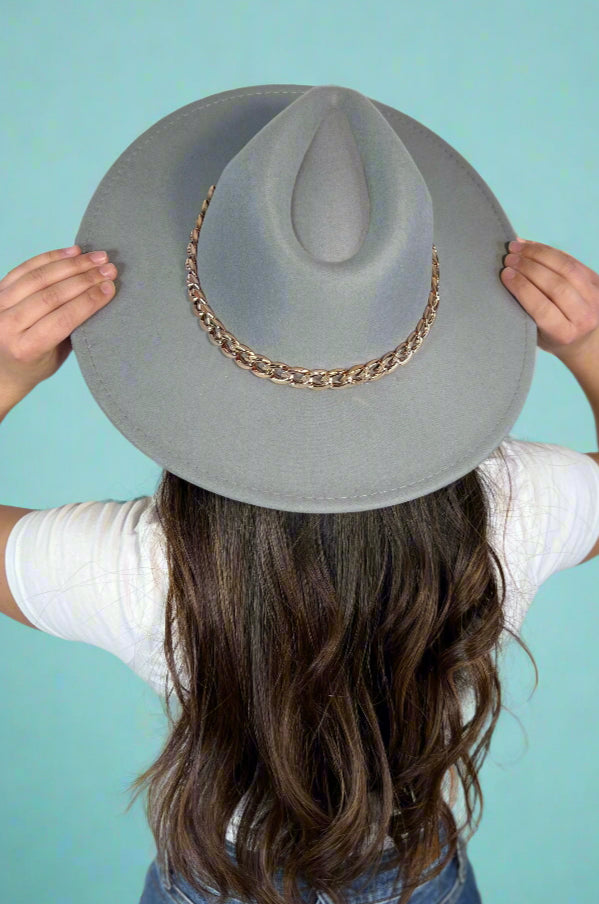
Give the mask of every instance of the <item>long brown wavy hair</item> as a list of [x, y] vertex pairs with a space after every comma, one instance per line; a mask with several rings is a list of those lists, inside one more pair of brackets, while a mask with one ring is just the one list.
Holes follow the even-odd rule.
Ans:
[[[529, 648], [504, 621], [505, 579], [502, 565], [488, 539], [490, 500], [497, 490], [489, 476], [475, 469], [440, 490], [393, 506], [351, 513], [295, 513], [251, 505], [214, 494], [164, 470], [155, 496], [158, 515], [167, 542], [169, 587], [166, 603], [164, 652], [180, 707], [174, 720], [165, 687], [169, 735], [157, 760], [126, 788], [135, 790], [129, 808], [147, 786], [146, 815], [159, 852], [167, 852], [171, 867], [196, 888], [262, 904], [301, 903], [297, 877], [344, 904], [343, 887], [380, 865], [385, 836], [390, 834], [397, 848], [392, 862], [403, 885], [399, 904], [405, 904], [418, 885], [438, 874], [455, 853], [459, 828], [441, 790], [447, 773], [462, 783], [468, 828], [472, 835], [482, 818], [483, 794], [477, 777], [503, 704], [497, 663], [498, 643], [503, 628], [516, 639], [534, 663], [536, 689], [539, 673]], [[225, 847], [226, 828], [235, 808], [247, 794], [232, 861]], [[441, 852], [439, 829], [444, 828], [447, 854], [423, 877]], [[283, 869], [283, 898], [277, 893], [272, 873]], [[471, 694], [473, 714], [465, 721], [462, 702]], [[481, 811], [473, 827], [477, 800]]]

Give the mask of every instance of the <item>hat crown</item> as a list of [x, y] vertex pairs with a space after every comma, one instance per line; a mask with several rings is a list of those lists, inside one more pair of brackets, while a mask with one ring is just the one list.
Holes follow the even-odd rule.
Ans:
[[[361, 93], [337, 86], [313, 86], [271, 119], [228, 163], [220, 175], [201, 229], [197, 251], [198, 276], [208, 303], [222, 323], [241, 342], [272, 359], [308, 369], [347, 367], [379, 356], [397, 346], [415, 328], [426, 307], [432, 285], [433, 204], [425, 180], [402, 141], [375, 105]], [[440, 260], [441, 290], [443, 266]]]

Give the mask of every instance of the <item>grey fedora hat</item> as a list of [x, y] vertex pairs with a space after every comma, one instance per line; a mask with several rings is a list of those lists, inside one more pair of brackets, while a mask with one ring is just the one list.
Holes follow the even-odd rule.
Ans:
[[398, 110], [342, 86], [260, 85], [220, 92], [175, 110], [137, 137], [106, 172], [90, 200], [75, 239], [84, 252], [104, 247], [119, 269], [114, 299], [71, 333], [72, 347], [91, 393], [117, 429], [152, 460], [189, 482], [230, 498], [260, 506], [300, 512], [344, 512], [383, 507], [424, 495], [455, 481], [487, 458], [507, 435], [523, 406], [532, 381], [537, 347], [536, 323], [499, 280], [507, 243], [517, 235], [490, 188], [466, 159], [430, 129]]

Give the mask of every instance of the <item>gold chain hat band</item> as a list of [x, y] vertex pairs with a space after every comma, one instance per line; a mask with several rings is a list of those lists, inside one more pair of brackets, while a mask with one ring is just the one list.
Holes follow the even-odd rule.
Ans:
[[435, 319], [439, 301], [439, 264], [436, 246], [432, 244], [432, 273], [431, 288], [425, 311], [412, 333], [397, 347], [380, 358], [345, 369], [315, 370], [291, 366], [259, 354], [237, 340], [224, 326], [207, 303], [199, 282], [197, 271], [197, 244], [204, 216], [212, 198], [216, 185], [211, 185], [187, 244], [187, 256], [185, 264], [187, 289], [193, 306], [193, 311], [200, 321], [201, 328], [207, 332], [211, 342], [219, 347], [225, 356], [233, 359], [238, 366], [262, 378], [267, 378], [276, 383], [312, 389], [333, 389], [377, 380], [407, 363], [422, 343]]

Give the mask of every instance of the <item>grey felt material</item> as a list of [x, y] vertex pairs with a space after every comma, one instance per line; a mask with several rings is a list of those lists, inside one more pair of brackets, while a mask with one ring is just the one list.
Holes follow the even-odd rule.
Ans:
[[[472, 470], [496, 448], [518, 418], [531, 385], [536, 356], [536, 323], [499, 280], [507, 244], [516, 234], [493, 192], [469, 163], [438, 135], [402, 112], [341, 86], [263, 85], [224, 91], [180, 108], [147, 129], [114, 162], [91, 197], [75, 239], [84, 251], [105, 248], [119, 269], [115, 298], [74, 331], [70, 339], [84, 378], [100, 407], [120, 432], [161, 467], [224, 496], [262, 506], [302, 512], [352, 511], [386, 506], [432, 492]], [[211, 183], [217, 185], [200, 233], [197, 258], [200, 283], [213, 312], [239, 341], [274, 360], [306, 368], [348, 367], [384, 355], [405, 340], [425, 311], [431, 284], [433, 242], [439, 255], [439, 307], [428, 336], [407, 364], [380, 379], [363, 385], [317, 391], [276, 384], [240, 368], [212, 343], [194, 314], [186, 286], [185, 262], [189, 236]]]

